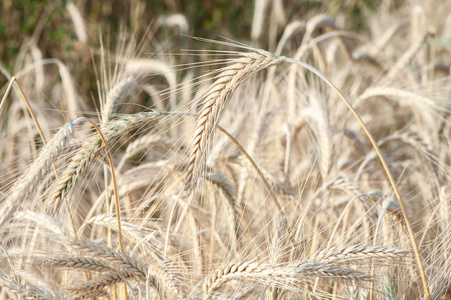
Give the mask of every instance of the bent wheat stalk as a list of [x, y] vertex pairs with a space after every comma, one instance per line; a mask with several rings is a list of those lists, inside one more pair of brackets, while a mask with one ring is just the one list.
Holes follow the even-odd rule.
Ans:
[[196, 124], [196, 129], [193, 138], [193, 145], [188, 164], [188, 170], [186, 181], [188, 188], [193, 188], [197, 173], [208, 142], [215, 124], [220, 118], [227, 105], [227, 100], [229, 97], [243, 81], [250, 77], [260, 70], [285, 62], [291, 64], [299, 66], [313, 73], [328, 85], [340, 98], [351, 112], [369, 139], [380, 160], [398, 201], [410, 236], [412, 247], [414, 251], [423, 285], [426, 299], [430, 300], [431, 298], [425, 273], [413, 230], [409, 220], [400, 194], [391, 172], [374, 139], [358, 113], [355, 110], [351, 104], [335, 85], [323, 74], [319, 70], [308, 64], [295, 59], [276, 55], [266, 51], [257, 49], [248, 48], [256, 52], [252, 53], [237, 53], [243, 57], [236, 60], [235, 64], [225, 68], [218, 76], [210, 91], [205, 98], [203, 106]]

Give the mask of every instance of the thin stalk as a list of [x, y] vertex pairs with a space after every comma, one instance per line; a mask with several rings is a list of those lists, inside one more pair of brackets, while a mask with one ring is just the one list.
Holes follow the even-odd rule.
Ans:
[[[100, 136], [104, 144], [106, 151], [110, 167], [112, 179], [114, 195], [115, 199], [116, 211], [116, 217], [118, 229], [118, 239], [120, 251], [123, 252], [122, 234], [121, 219], [121, 212], [119, 203], [117, 187], [115, 174], [113, 162], [107, 142], [103, 134], [98, 126], [91, 120], [87, 119], [87, 120], [96, 130]], [[127, 299], [127, 288], [124, 283], [124, 299]], [[113, 290], [114, 299], [117, 299], [116, 286], [115, 284]]]
[[113, 188], [115, 199], [116, 211], [116, 215], [118, 230], [118, 240], [120, 248], [120, 251], [123, 252], [122, 233], [121, 225], [120, 208], [117, 187], [115, 174], [113, 162], [107, 142], [103, 134], [98, 126], [92, 121], [88, 119], [87, 120], [88, 122], [95, 127], [96, 130], [99, 134], [104, 144], [110, 166], [113, 186]]
[[[3, 107], [10, 92], [14, 83], [15, 83], [21, 96], [24, 101], [29, 112], [37, 128], [41, 138], [44, 144], [46, 144], [46, 140], [39, 124], [24, 93], [19, 84], [15, 76], [11, 77], [11, 78], [6, 91], [0, 103], [0, 111], [1, 113]], [[35, 152], [36, 152], [36, 145], [32, 142], [32, 147]], [[55, 172], [56, 174], [56, 169], [52, 162], [52, 164]], [[30, 133], [31, 135], [31, 124], [29, 127]], [[28, 117], [27, 120], [28, 122]]]

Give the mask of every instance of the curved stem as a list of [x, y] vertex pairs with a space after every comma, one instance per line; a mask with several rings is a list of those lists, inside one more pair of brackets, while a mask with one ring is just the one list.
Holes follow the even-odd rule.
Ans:
[[4, 95], [0, 104], [0, 111], [1, 111], [5, 102], [5, 101], [11, 90], [13, 83], [15, 83], [21, 96], [24, 101], [31, 116], [37, 128], [41, 138], [44, 144], [46, 144], [46, 140], [44, 136], [40, 126], [38, 122], [24, 93], [17, 81], [16, 77], [13, 76], [10, 80], [10, 82]]
[[110, 167], [113, 185], [113, 189], [115, 198], [116, 211], [116, 215], [118, 227], [118, 240], [121, 253], [123, 250], [122, 238], [121, 219], [121, 213], [118, 196], [114, 167], [112, 159], [108, 145], [106, 140], [103, 134], [98, 126], [92, 121], [88, 119], [85, 119], [92, 125], [93, 125], [100, 136], [102, 140], [105, 147]]
[[[110, 167], [112, 179], [114, 193], [116, 209], [116, 215], [118, 231], [118, 239], [120, 251], [123, 252], [122, 234], [121, 223], [121, 211], [120, 207], [119, 202], [117, 187], [115, 174], [113, 162], [107, 142], [103, 134], [98, 126], [94, 122], [89, 119], [85, 119], [96, 129], [102, 140], [105, 147]], [[124, 283], [124, 299], [128, 299], [127, 294], [127, 287]], [[117, 298], [116, 289], [114, 285], [113, 293], [115, 299]]]
[[322, 80], [330, 87], [331, 87], [339, 97], [346, 105], [360, 125], [369, 139], [381, 162], [392, 187], [401, 209], [406, 225], [411, 241], [412, 246], [414, 251], [423, 285], [425, 294], [427, 300], [431, 299], [430, 293], [419, 250], [417, 245], [412, 227], [407, 215], [401, 196], [388, 166], [382, 155], [380, 150], [371, 134], [361, 118], [349, 102], [339, 90], [327, 77], [314, 67], [301, 61], [286, 57], [282, 57], [285, 62], [297, 65], [312, 72]]
[[223, 128], [221, 126], [217, 125], [216, 126], [217, 130], [218, 129], [228, 137], [239, 149], [246, 157], [252, 165], [257, 172], [264, 183], [265, 186], [271, 195], [273, 199], [273, 201], [277, 208], [281, 217], [286, 217], [286, 216], [280, 203], [277, 199], [275, 194], [272, 188], [262, 172], [258, 166], [252, 158], [236, 139]]

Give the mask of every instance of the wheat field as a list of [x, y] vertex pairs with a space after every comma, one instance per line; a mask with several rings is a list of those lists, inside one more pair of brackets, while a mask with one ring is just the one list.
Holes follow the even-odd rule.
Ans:
[[[162, 5], [153, 7], [150, 1], [132, 0], [95, 6], [92, 1], [54, 1], [31, 21], [30, 34], [10, 26], [11, 36], [0, 30], [4, 47], [0, 46], [1, 95], [0, 114], [0, 299], [451, 299], [451, 158], [451, 1], [333, 1], [326, 3], [257, 0], [229, 7], [250, 12], [227, 22], [226, 1], [211, 2], [212, 21], [200, 24], [201, 9], [197, 14], [177, 1], [156, 1]], [[7, 20], [26, 15], [18, 2], [6, 0], [0, 5]], [[107, 15], [109, 25], [101, 26]]]

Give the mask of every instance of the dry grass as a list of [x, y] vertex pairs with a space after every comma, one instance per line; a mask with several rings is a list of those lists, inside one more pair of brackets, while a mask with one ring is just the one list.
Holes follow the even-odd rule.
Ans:
[[[81, 90], [76, 81], [83, 81], [58, 58], [44, 58], [36, 36], [24, 49], [13, 73], [21, 89], [12, 83], [4, 86], [0, 114], [0, 299], [349, 299], [449, 299], [451, 292], [451, 261], [450, 122], [451, 80], [449, 76], [451, 33], [447, 28], [449, 20], [430, 0], [414, 7], [402, 2], [397, 9], [382, 4], [376, 13], [365, 10], [367, 31], [346, 31], [345, 14], [335, 16], [310, 12], [299, 21], [281, 1], [256, 1], [252, 33], [253, 45], [266, 44], [273, 53], [236, 42], [182, 37], [200, 49], [184, 52], [170, 45], [174, 36], [156, 42], [162, 31], [176, 29], [190, 34], [189, 21], [183, 14], [166, 14], [149, 28], [142, 43], [129, 39], [110, 52], [105, 45], [92, 49], [98, 92]], [[79, 43], [88, 48], [95, 38], [75, 1], [64, 5]], [[451, 10], [451, 2], [444, 0], [442, 11]], [[13, 77], [0, 65], [2, 72], [9, 81]], [[265, 17], [271, 25], [266, 33]], [[102, 135], [91, 127], [93, 121]]]

